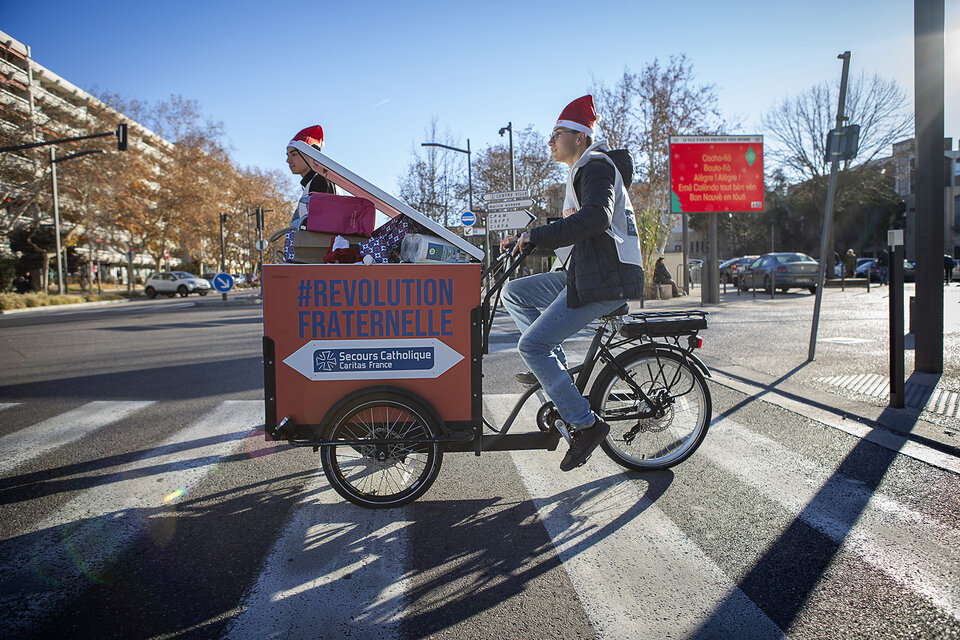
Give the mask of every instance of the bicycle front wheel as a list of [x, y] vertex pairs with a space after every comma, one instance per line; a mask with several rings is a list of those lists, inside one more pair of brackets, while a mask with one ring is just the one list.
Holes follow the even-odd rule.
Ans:
[[386, 508], [404, 505], [416, 499], [428, 490], [439, 472], [442, 461], [442, 451], [438, 443], [423, 442], [440, 436], [440, 429], [428, 410], [414, 399], [395, 392], [373, 392], [362, 396], [349, 403], [338, 412], [327, 435], [328, 440], [353, 441], [348, 445], [327, 445], [321, 447], [321, 459], [324, 472], [334, 489], [353, 504], [368, 508]]
[[665, 469], [678, 464], [692, 455], [702, 442], [707, 432], [711, 418], [711, 398], [703, 375], [687, 360], [672, 351], [638, 347], [617, 356], [616, 364], [608, 364], [597, 377], [589, 396], [592, 408], [612, 429], [601, 447], [613, 460], [625, 467], [636, 470]]

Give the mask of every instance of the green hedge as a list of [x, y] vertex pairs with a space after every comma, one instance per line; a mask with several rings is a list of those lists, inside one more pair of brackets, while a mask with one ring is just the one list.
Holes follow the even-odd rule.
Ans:
[[67, 294], [63, 295], [50, 295], [42, 293], [29, 293], [25, 294], [7, 293], [0, 293], [0, 309], [5, 310], [29, 308], [56, 305], [72, 304], [95, 301], [124, 299], [124, 296], [116, 294], [88, 295]]

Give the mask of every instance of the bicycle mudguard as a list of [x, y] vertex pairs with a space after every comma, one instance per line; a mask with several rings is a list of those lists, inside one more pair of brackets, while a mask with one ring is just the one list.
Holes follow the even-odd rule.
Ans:
[[617, 355], [618, 358], [630, 356], [646, 351], [669, 351], [679, 355], [685, 359], [690, 360], [705, 377], [711, 377], [708, 367], [693, 353], [685, 350], [675, 345], [657, 342], [649, 342], [634, 347], [623, 352]]

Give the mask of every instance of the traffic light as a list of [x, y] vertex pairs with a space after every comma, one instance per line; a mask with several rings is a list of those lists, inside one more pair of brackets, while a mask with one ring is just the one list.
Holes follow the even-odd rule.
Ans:
[[261, 207], [257, 207], [256, 212], [256, 229], [264, 229], [264, 209]]
[[128, 147], [127, 128], [127, 124], [123, 123], [119, 123], [116, 131], [117, 143], [117, 147], [118, 151], [126, 151]]

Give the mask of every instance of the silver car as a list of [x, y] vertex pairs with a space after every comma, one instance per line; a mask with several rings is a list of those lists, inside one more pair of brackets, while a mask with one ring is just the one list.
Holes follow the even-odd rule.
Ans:
[[762, 288], [770, 293], [772, 285], [784, 293], [790, 288], [806, 288], [812, 293], [816, 293], [819, 265], [811, 256], [800, 253], [767, 253], [744, 267], [739, 275], [739, 286], [741, 290], [746, 291], [751, 288]]
[[169, 297], [173, 297], [178, 294], [183, 298], [194, 292], [202, 296], [206, 295], [211, 287], [210, 282], [191, 273], [179, 271], [158, 272], [151, 275], [145, 282], [144, 293], [150, 298], [155, 298], [159, 294], [164, 294]]

